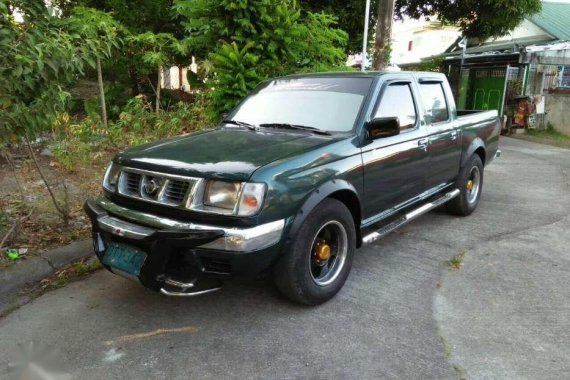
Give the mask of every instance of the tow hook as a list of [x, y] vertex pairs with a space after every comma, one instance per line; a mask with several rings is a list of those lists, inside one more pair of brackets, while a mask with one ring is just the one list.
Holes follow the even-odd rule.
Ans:
[[198, 296], [214, 292], [219, 290], [222, 288], [220, 280], [212, 280], [213, 284], [210, 286], [199, 286], [200, 280], [197, 278], [189, 282], [184, 282], [162, 275], [157, 277], [157, 280], [164, 283], [164, 285], [160, 290], [161, 293], [168, 296], [183, 297], [189, 297]]

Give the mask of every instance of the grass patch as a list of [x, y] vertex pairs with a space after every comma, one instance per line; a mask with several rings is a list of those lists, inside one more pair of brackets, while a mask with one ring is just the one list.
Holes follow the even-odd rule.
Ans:
[[553, 125], [549, 123], [546, 129], [530, 129], [525, 131], [525, 134], [514, 134], [510, 136], [517, 139], [518, 139], [550, 145], [558, 147], [566, 148], [570, 148], [570, 136], [564, 134], [557, 130]]
[[99, 270], [102, 266], [100, 262], [95, 257], [78, 261], [57, 272], [57, 273], [41, 282], [41, 290], [49, 290], [61, 288], [71, 282], [78, 280], [95, 271]]
[[570, 137], [560, 132], [553, 128], [542, 130], [535, 130], [531, 129], [527, 130], [527, 135], [530, 136], [550, 140], [555, 142], [568, 143], [570, 144]]
[[466, 253], [465, 251], [461, 251], [461, 252], [453, 257], [449, 260], [447, 262], [448, 267], [453, 270], [459, 270], [463, 265], [463, 261]]

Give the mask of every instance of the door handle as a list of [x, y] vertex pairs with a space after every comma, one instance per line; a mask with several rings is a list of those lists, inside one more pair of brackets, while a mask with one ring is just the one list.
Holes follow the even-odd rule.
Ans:
[[422, 139], [418, 141], [418, 148], [422, 150], [427, 151], [428, 145], [428, 139]]
[[452, 131], [450, 137], [452, 141], [458, 140], [457, 139], [457, 133], [456, 131]]

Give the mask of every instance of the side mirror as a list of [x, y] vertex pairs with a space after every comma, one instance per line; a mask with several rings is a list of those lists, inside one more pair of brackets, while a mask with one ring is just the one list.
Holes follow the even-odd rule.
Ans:
[[369, 137], [373, 140], [383, 138], [394, 136], [400, 134], [400, 123], [398, 117], [386, 117], [384, 118], [376, 118], [370, 121], [366, 124], [366, 128], [368, 132]]

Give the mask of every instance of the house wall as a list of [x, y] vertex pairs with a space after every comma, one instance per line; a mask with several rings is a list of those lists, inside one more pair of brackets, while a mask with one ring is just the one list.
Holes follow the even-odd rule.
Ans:
[[461, 34], [457, 27], [449, 26], [437, 26], [433, 23], [425, 20], [411, 20], [407, 19], [404, 21], [396, 21], [393, 26], [391, 62], [398, 65], [402, 64], [419, 63], [421, 59], [440, 54], [444, 52]]
[[559, 131], [569, 136], [570, 136], [570, 120], [569, 116], [570, 108], [570, 94], [548, 94], [545, 96], [546, 112], [546, 123], [550, 123]]

